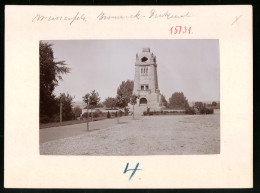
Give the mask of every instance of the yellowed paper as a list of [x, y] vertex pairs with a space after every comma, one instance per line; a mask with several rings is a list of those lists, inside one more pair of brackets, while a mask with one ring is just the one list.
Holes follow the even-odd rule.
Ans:
[[[252, 101], [253, 97], [252, 82], [252, 6], [233, 6], [112, 6], [108, 7], [98, 6], [5, 6], [5, 19], [5, 154], [4, 183], [6, 188], [251, 188], [253, 183], [252, 150], [253, 128], [252, 119]], [[156, 156], [48, 156], [39, 154], [39, 40], [91, 40], [93, 39], [103, 40], [111, 39], [218, 39], [220, 52], [220, 75], [221, 127], [221, 147], [220, 154], [210, 155], [178, 155]], [[137, 172], [131, 182], [123, 172], [128, 161], [133, 168], [138, 161], [142, 170]], [[170, 29], [174, 26], [191, 26], [191, 33], [173, 34]]]

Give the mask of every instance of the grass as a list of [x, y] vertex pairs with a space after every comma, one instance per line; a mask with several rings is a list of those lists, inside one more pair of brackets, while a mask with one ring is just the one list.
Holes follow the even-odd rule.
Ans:
[[[43, 129], [52, 127], [56, 127], [60, 126], [60, 123], [58, 122], [55, 122], [51, 123], [41, 123], [40, 125], [40, 129]], [[86, 123], [86, 120], [69, 120], [71, 121], [66, 121], [62, 122], [61, 126], [71, 125], [75, 124]], [[96, 117], [98, 118], [93, 118], [93, 121], [97, 121], [106, 119], [106, 117]], [[89, 122], [91, 122], [91, 118], [90, 117]]]
[[[60, 123], [58, 122], [53, 122], [51, 123], [40, 123], [40, 129], [43, 129], [52, 127], [56, 127], [60, 126]], [[71, 120], [69, 121], [63, 121], [61, 125], [62, 126], [77, 124], [86, 123], [86, 120]], [[93, 121], [97, 121], [107, 119], [107, 117], [105, 116], [101, 117], [97, 117], [95, 118], [94, 116]], [[117, 118], [113, 115], [112, 114], [110, 119], [115, 118]], [[89, 122], [91, 122], [91, 118], [89, 118]]]

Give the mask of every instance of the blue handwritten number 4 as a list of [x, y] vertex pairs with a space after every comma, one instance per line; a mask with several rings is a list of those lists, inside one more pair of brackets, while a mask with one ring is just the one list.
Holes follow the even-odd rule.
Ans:
[[128, 162], [124, 171], [124, 174], [129, 171], [133, 171], [129, 178], [129, 182], [134, 175], [137, 170], [141, 170], [143, 169], [138, 169], [139, 164], [138, 162], [135, 168], [136, 169], [128, 169], [129, 164]]

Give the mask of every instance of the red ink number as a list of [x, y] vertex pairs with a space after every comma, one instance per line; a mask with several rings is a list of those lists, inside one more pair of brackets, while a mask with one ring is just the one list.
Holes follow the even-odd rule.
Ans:
[[176, 27], [171, 27], [170, 30], [169, 29], [171, 35], [176, 34], [181, 34], [182, 31], [182, 34], [186, 34], [184, 33], [189, 34], [191, 34], [191, 27], [183, 26], [174, 26]]

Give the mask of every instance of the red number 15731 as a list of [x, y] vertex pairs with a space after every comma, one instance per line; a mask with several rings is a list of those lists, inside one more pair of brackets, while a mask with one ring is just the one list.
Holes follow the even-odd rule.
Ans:
[[170, 28], [170, 32], [171, 36], [173, 34], [185, 34], [185, 33], [189, 34], [193, 33], [191, 31], [191, 27], [181, 26], [174, 26], [176, 27], [172, 27]]

